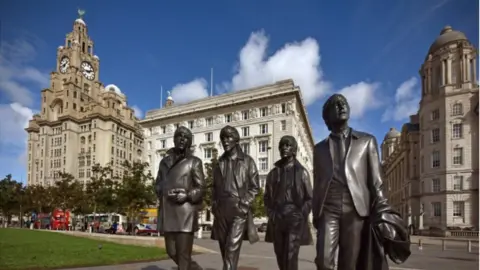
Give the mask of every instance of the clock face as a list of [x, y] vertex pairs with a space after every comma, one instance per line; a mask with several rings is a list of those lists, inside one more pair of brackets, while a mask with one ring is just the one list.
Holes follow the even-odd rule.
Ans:
[[59, 69], [61, 73], [66, 73], [66, 72], [68, 69], [70, 62], [69, 58], [65, 56], [61, 59]]
[[94, 69], [90, 63], [86, 62], [82, 62], [81, 66], [82, 74], [89, 80], [93, 80], [95, 77], [95, 73]]

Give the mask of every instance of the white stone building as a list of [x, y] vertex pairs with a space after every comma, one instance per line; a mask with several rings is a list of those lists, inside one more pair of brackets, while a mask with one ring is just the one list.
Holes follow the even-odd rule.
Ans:
[[204, 164], [211, 161], [213, 147], [218, 150], [220, 156], [223, 152], [219, 137], [220, 131], [226, 124], [237, 128], [241, 137], [240, 147], [256, 161], [260, 176], [260, 185], [264, 187], [267, 173], [273, 168], [273, 163], [279, 159], [278, 142], [283, 135], [291, 135], [297, 138], [298, 144], [298, 160], [312, 173], [312, 165], [314, 140], [299, 87], [295, 86], [292, 80], [285, 80], [273, 84], [206, 98], [175, 106], [170, 96], [165, 107], [147, 112], [144, 120], [140, 121], [145, 137], [145, 143], [144, 160], [150, 164], [151, 174], [156, 175], [160, 160], [164, 157], [167, 150], [173, 147], [173, 135], [176, 128], [182, 125], [188, 127], [192, 132], [194, 136], [192, 147], [194, 154], [203, 160]]
[[[419, 230], [442, 231], [457, 236], [469, 235], [468, 230], [478, 230], [479, 214], [479, 120], [478, 115], [479, 93], [477, 71], [477, 50], [464, 34], [446, 26], [432, 44], [420, 69], [422, 89], [418, 113], [414, 116], [415, 120], [416, 130], [406, 130], [401, 133], [388, 133], [382, 145], [384, 166], [393, 200], [410, 215], [418, 215], [418, 224], [413, 223]], [[405, 156], [406, 150], [415, 152], [414, 159]], [[419, 201], [409, 205], [408, 201]], [[416, 138], [407, 138], [409, 134]], [[414, 145], [408, 146], [411, 141]]]

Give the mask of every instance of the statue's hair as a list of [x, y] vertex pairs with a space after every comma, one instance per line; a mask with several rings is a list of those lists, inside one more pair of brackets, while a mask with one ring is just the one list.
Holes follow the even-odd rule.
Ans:
[[279, 145], [279, 149], [281, 148], [283, 144], [288, 143], [290, 143], [293, 149], [293, 153], [295, 157], [296, 156], [298, 148], [298, 144], [295, 138], [295, 137], [288, 135], [284, 135], [280, 140]]
[[329, 121], [329, 116], [328, 114], [330, 110], [330, 107], [335, 105], [335, 104], [339, 99], [342, 100], [349, 106], [348, 102], [346, 98], [346, 97], [341, 94], [333, 94], [327, 99], [323, 106], [322, 111], [322, 116], [325, 123], [329, 131], [330, 129], [331, 131], [331, 124]]
[[238, 131], [236, 128], [229, 125], [223, 127], [220, 132], [220, 139], [224, 138], [222, 137], [230, 136], [234, 138], [237, 143], [240, 139], [240, 136]]

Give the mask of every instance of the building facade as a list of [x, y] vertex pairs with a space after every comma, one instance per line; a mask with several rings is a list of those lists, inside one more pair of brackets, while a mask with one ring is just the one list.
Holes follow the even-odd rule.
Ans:
[[[292, 135], [298, 140], [298, 151], [297, 158], [308, 170], [312, 174], [313, 147], [314, 143], [313, 137], [299, 87], [295, 86], [292, 80], [286, 80], [269, 85], [206, 98], [177, 106], [169, 96], [167, 100], [167, 105], [163, 108], [146, 112], [145, 120], [139, 121], [144, 131], [146, 148], [144, 158], [150, 165], [150, 170], [155, 176], [158, 169], [159, 163], [165, 155], [167, 150], [173, 147], [173, 133], [178, 126], [185, 126], [193, 132], [193, 138], [192, 149], [195, 155], [202, 159], [204, 164], [210, 162], [214, 147], [220, 156], [223, 152], [219, 137], [221, 129], [227, 124], [237, 128], [241, 136], [240, 145], [244, 152], [250, 155], [256, 161], [260, 176], [260, 185], [264, 187], [267, 173], [273, 168], [273, 163], [280, 158], [278, 146], [281, 137], [285, 135]], [[208, 213], [206, 219], [210, 220]]]
[[[417, 131], [402, 133], [395, 138], [393, 154], [385, 150], [391, 146], [392, 139], [385, 138], [382, 148], [383, 164], [390, 190], [390, 198], [404, 209], [412, 209], [408, 212], [411, 217], [418, 213], [416, 228], [433, 230], [452, 231], [471, 228], [478, 230], [479, 203], [478, 199], [479, 169], [479, 129], [478, 106], [479, 101], [477, 69], [477, 51], [462, 32], [456, 31], [447, 25], [430, 47], [426, 58], [420, 69], [422, 90], [418, 113], [414, 118], [418, 118], [418, 139], [416, 159], [409, 158], [409, 162], [416, 162], [416, 166], [409, 166], [407, 161], [403, 167], [397, 168], [399, 163], [405, 162], [407, 149], [412, 149], [408, 136], [417, 137]], [[418, 189], [412, 184], [417, 174], [419, 178]], [[400, 192], [405, 199], [400, 201], [397, 196]], [[418, 204], [407, 205], [418, 199]], [[405, 193], [400, 190], [410, 190]]]
[[129, 107], [125, 96], [116, 85], [104, 86], [99, 79], [100, 60], [98, 56], [94, 54], [94, 43], [88, 34], [87, 26], [81, 17], [74, 21], [73, 31], [66, 35], [65, 44], [57, 48], [56, 69], [50, 73], [50, 86], [41, 92], [41, 110], [39, 114], [34, 115], [27, 128], [28, 136], [28, 185], [52, 185], [59, 177], [59, 172], [66, 172], [72, 174], [75, 178], [84, 183], [91, 177], [91, 167], [97, 163], [104, 165], [112, 161], [115, 174], [121, 176], [123, 171], [120, 164], [125, 160], [131, 161], [140, 160], [143, 154], [143, 139], [141, 129], [136, 120], [133, 109]]

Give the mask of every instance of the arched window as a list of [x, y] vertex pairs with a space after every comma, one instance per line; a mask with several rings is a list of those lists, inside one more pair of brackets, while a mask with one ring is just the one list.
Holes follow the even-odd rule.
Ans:
[[83, 136], [80, 138], [81, 144], [85, 144], [85, 137]]

